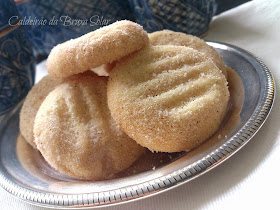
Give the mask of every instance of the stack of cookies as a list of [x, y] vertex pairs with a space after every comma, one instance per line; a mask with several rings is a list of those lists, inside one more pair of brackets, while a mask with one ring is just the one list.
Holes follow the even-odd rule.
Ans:
[[[141, 156], [147, 147], [150, 151], [163, 152], [173, 152], [188, 151], [200, 145], [217, 131], [226, 113], [229, 99], [229, 92], [227, 84], [227, 69], [218, 53], [201, 39], [190, 35], [166, 30], [147, 34], [139, 24], [124, 20], [113, 23], [76, 39], [70, 40], [53, 48], [47, 60], [47, 69], [49, 74], [33, 87], [26, 98], [20, 114], [20, 131], [29, 144], [40, 151], [42, 155], [50, 165], [61, 173], [78, 179], [95, 180], [109, 179], [119, 172], [127, 168]], [[108, 74], [110, 77], [100, 76], [94, 73], [96, 67], [104, 75]]]

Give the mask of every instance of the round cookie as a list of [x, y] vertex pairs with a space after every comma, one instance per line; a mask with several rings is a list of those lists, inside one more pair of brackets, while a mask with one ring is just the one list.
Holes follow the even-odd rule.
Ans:
[[59, 80], [56, 80], [48, 76], [43, 77], [38, 83], [33, 86], [26, 97], [21, 110], [20, 113], [20, 131], [23, 136], [28, 143], [34, 148], [36, 149], [36, 145], [34, 142], [33, 130], [35, 117], [39, 108], [41, 104], [49, 93], [59, 84], [63, 81]]
[[35, 142], [38, 149], [49, 164], [61, 173], [80, 179], [93, 180], [100, 180], [110, 178], [115, 174], [129, 167], [134, 161], [138, 159], [145, 149], [142, 147], [124, 133], [111, 117], [107, 104], [107, 96], [106, 92], [107, 78], [93, 75], [89, 76], [77, 75], [77, 78], [65, 82], [54, 89], [46, 98], [40, 107], [35, 119], [34, 130]]
[[75, 39], [70, 40], [64, 43], [60, 44], [53, 48], [47, 60], [47, 69], [50, 75], [56, 78], [61, 78], [80, 73], [95, 67], [112, 62], [135, 51], [139, 50], [149, 44], [149, 39], [147, 34], [140, 25], [130, 21], [122, 20], [101, 28]]
[[175, 152], [191, 150], [213, 135], [218, 128], [225, 115], [229, 98], [229, 93], [225, 77], [213, 62], [203, 54], [191, 48], [182, 46], [163, 45], [148, 47], [125, 58], [119, 62], [110, 74], [107, 89], [108, 103], [112, 116], [125, 132], [132, 138], [143, 146], [153, 151], [168, 152]]
[[[44, 77], [38, 82], [38, 83], [33, 86], [26, 97], [20, 112], [20, 131], [23, 136], [28, 143], [35, 149], [37, 148], [36, 144], [34, 142], [34, 136], [33, 132], [34, 122], [37, 112], [40, 106], [48, 94], [58, 85], [66, 81], [74, 79], [74, 78], [79, 75], [73, 75], [73, 76], [61, 79], [54, 79], [48, 75]], [[84, 75], [90, 75], [94, 74], [93, 72], [89, 71], [82, 73]]]
[[213, 47], [208, 45], [206, 42], [199, 38], [198, 37], [179, 32], [176, 32], [168, 30], [164, 30], [155, 32], [149, 34], [150, 43], [153, 45], [168, 45], [183, 46], [190, 47], [203, 53], [207, 56], [212, 59], [217, 66], [222, 72], [225, 76], [227, 79], [227, 68], [224, 63], [221, 57]]

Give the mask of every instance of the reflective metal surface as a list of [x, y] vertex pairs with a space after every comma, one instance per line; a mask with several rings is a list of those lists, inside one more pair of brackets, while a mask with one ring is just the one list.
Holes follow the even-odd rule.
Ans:
[[2, 187], [12, 194], [30, 203], [37, 205], [58, 208], [80, 207], [84, 208], [105, 205], [110, 205], [152, 195], [187, 182], [208, 171], [227, 159], [241, 148], [255, 135], [266, 119], [271, 109], [274, 98], [274, 82], [271, 73], [262, 62], [251, 54], [238, 48], [225, 44], [209, 42], [221, 54], [226, 64], [235, 70], [229, 72], [229, 85], [231, 97], [227, 116], [216, 134], [193, 151], [169, 154], [165, 153], [154, 153], [147, 152], [143, 157], [127, 170], [117, 175], [114, 179], [94, 182], [76, 180], [59, 174], [46, 163], [38, 151], [32, 149], [24, 140], [19, 133], [19, 113], [20, 105], [1, 120], [0, 131], [0, 183]]

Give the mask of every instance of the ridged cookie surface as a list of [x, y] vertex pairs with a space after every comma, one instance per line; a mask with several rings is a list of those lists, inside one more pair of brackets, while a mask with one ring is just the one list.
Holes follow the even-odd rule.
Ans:
[[179, 32], [176, 32], [168, 30], [164, 30], [160, 31], [154, 32], [148, 35], [151, 43], [153, 45], [168, 45], [183, 46], [190, 47], [203, 53], [208, 57], [214, 61], [214, 62], [221, 71], [227, 78], [227, 68], [224, 63], [221, 57], [212, 46], [209, 46], [206, 42], [199, 38], [198, 37], [183, 33]]
[[35, 119], [34, 131], [35, 141], [38, 149], [49, 164], [61, 173], [81, 179], [94, 180], [99, 180], [106, 179], [130, 166], [142, 153], [145, 150], [140, 145], [126, 135], [116, 124], [110, 114], [107, 104], [107, 97], [106, 92], [107, 78], [93, 75], [91, 76], [81, 76], [75, 80], [67, 81], [55, 88], [46, 98], [40, 107]]
[[147, 34], [140, 25], [130, 21], [122, 20], [101, 28], [75, 39], [70, 40], [64, 43], [60, 44], [53, 48], [47, 60], [47, 69], [50, 75], [57, 78], [66, 77], [75, 74], [80, 73], [95, 67], [112, 62], [135, 51], [139, 50], [149, 43], [149, 39]]
[[59, 84], [63, 81], [53, 79], [49, 76], [45, 76], [45, 77], [32, 87], [25, 99], [20, 114], [20, 130], [26, 141], [34, 148], [36, 148], [36, 144], [34, 142], [33, 129], [34, 125], [34, 121], [38, 110], [41, 104], [49, 93]]
[[[36, 149], [36, 145], [34, 142], [34, 133], [33, 135], [34, 122], [37, 112], [38, 111], [40, 106], [49, 93], [57, 86], [62, 83], [66, 81], [69, 81], [76, 78], [76, 77], [80, 75], [74, 75], [66, 78], [60, 79], [54, 79], [48, 75], [44, 77], [38, 82], [38, 83], [33, 86], [26, 97], [20, 112], [20, 130], [22, 134], [28, 143], [35, 149]], [[94, 75], [94, 73], [90, 71], [88, 71], [81, 74], [85, 75]]]
[[182, 46], [176, 46], [166, 45], [164, 46], [151, 46], [144, 49], [131, 55], [119, 62], [110, 74], [107, 90], [108, 98], [108, 103], [112, 116], [128, 135], [142, 145], [153, 151], [170, 152], [175, 152], [193, 149], [215, 133], [224, 117], [226, 112], [229, 98], [229, 93], [225, 77], [213, 62], [203, 54], [194, 49]]

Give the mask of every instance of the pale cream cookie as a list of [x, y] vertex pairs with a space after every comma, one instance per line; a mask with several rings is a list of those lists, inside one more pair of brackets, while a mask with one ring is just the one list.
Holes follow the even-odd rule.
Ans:
[[153, 151], [170, 152], [176, 152], [190, 150], [196, 147], [207, 139], [217, 131], [226, 113], [229, 99], [229, 93], [226, 78], [211, 59], [207, 58], [204, 54], [188, 47], [182, 46], [163, 45], [161, 46], [150, 46], [123, 59], [119, 62], [110, 74], [107, 90], [108, 98], [108, 103], [112, 116], [125, 132], [132, 138], [143, 146]]
[[39, 108], [41, 104], [49, 93], [50, 92], [59, 84], [63, 81], [51, 78], [50, 76], [45, 76], [45, 77], [41, 79], [38, 83], [33, 86], [26, 97], [21, 110], [20, 115], [20, 131], [23, 136], [28, 143], [34, 148], [36, 148], [36, 144], [34, 142], [33, 130], [35, 117]]
[[101, 28], [75, 39], [70, 40], [64, 43], [60, 44], [53, 48], [47, 60], [47, 69], [50, 75], [56, 78], [61, 78], [80, 73], [98, 66], [109, 63], [138, 50], [149, 44], [149, 39], [147, 34], [140, 25], [130, 21], [122, 20]]
[[34, 130], [35, 142], [38, 149], [49, 164], [61, 173], [80, 179], [93, 180], [99, 180], [111, 178], [115, 174], [129, 167], [134, 161], [138, 159], [145, 149], [142, 147], [124, 133], [112, 118], [107, 105], [107, 96], [106, 92], [107, 78], [94, 75], [88, 76], [78, 75], [75, 79], [65, 82], [54, 89], [46, 98], [40, 107], [35, 119]]
[[226, 78], [227, 76], [227, 68], [224, 63], [221, 57], [215, 49], [204, 41], [198, 37], [183, 33], [179, 32], [175, 32], [170, 30], [164, 30], [160, 31], [154, 32], [148, 35], [150, 40], [151, 45], [168, 45], [183, 46], [190, 47], [203, 53], [208, 57], [212, 59], [217, 66], [222, 72], [225, 76]]
[[[38, 110], [40, 106], [48, 94], [58, 85], [66, 81], [74, 79], [79, 75], [73, 75], [73, 76], [61, 79], [54, 79], [48, 75], [44, 77], [38, 82], [38, 83], [33, 86], [26, 97], [20, 112], [20, 131], [23, 136], [28, 143], [35, 149], [36, 149], [36, 145], [34, 142], [34, 137], [33, 133], [34, 121]], [[88, 71], [81, 74], [85, 75], [91, 75], [95, 73]]]

